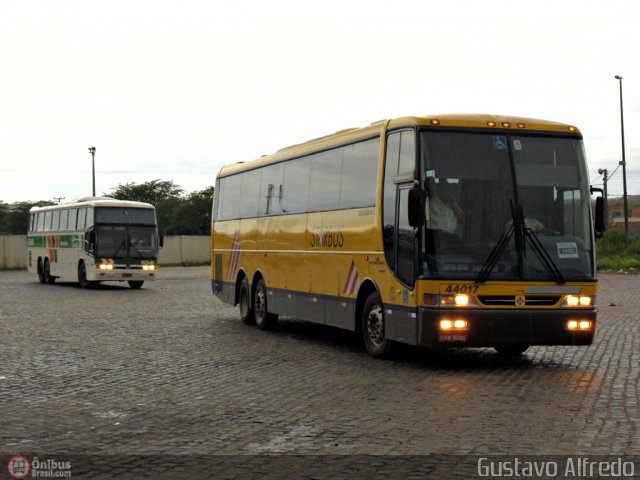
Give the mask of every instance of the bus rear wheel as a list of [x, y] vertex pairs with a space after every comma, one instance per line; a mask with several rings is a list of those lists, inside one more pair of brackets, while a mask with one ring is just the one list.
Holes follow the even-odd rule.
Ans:
[[240, 285], [239, 292], [239, 304], [240, 316], [243, 323], [247, 325], [251, 325], [255, 324], [255, 314], [251, 305], [250, 298], [250, 290], [249, 283], [247, 277], [243, 277]]
[[52, 276], [50, 272], [50, 263], [48, 259], [45, 259], [44, 264], [43, 272], [44, 280], [47, 284], [51, 284], [50, 285], [55, 283], [56, 277]]
[[128, 283], [131, 289], [137, 289], [141, 288], [144, 282], [145, 281], [139, 281], [129, 280]]
[[44, 268], [42, 259], [39, 259], [38, 262], [37, 268], [38, 278], [40, 283], [44, 284], [46, 283], [46, 279], [44, 273]]
[[374, 292], [369, 295], [366, 300], [363, 307], [361, 323], [361, 331], [366, 348], [369, 354], [376, 358], [388, 358], [392, 353], [394, 342], [385, 337], [385, 324], [384, 311], [381, 300], [378, 294]]
[[260, 279], [257, 284], [255, 289], [253, 306], [255, 323], [258, 328], [262, 330], [270, 330], [276, 328], [278, 315], [268, 312], [267, 297], [267, 290], [266, 285], [263, 279]]

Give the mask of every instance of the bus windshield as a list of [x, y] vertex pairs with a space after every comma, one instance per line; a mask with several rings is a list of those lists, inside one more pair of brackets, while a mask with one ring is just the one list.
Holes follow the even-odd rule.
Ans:
[[155, 212], [152, 208], [137, 208], [115, 207], [95, 207], [95, 224], [131, 224], [152, 225], [156, 225]]
[[483, 133], [423, 131], [420, 136], [420, 180], [427, 193], [426, 224], [421, 240], [422, 275], [427, 277], [469, 279], [481, 282], [490, 279], [545, 281], [552, 280], [558, 282], [593, 279], [595, 272], [593, 262], [593, 241], [590, 231], [590, 199], [582, 141], [578, 138]]
[[156, 258], [158, 254], [157, 239], [155, 226], [146, 227], [117, 225], [100, 225], [95, 227], [96, 249], [96, 256], [110, 258]]

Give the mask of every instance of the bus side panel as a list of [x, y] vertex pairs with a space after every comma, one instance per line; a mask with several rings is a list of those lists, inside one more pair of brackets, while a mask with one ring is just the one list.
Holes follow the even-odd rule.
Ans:
[[[240, 254], [239, 242], [240, 226], [240, 220], [215, 222], [213, 225], [212, 240], [213, 249], [212, 254], [212, 264], [214, 265], [212, 273], [212, 287], [216, 295], [223, 301], [231, 304], [235, 303], [235, 281], [239, 266]], [[219, 273], [221, 277], [215, 276]]]

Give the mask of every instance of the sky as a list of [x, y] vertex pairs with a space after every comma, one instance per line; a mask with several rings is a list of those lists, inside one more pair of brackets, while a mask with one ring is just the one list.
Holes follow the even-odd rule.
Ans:
[[[640, 195], [640, 15], [634, 1], [540, 0], [533, 2], [454, 0], [445, 2], [422, 0], [325, 0], [318, 2], [280, 0], [194, 1], [111, 0], [107, 2], [27, 0], [3, 3], [0, 24], [0, 200], [7, 202], [49, 200], [63, 196], [65, 201], [91, 194], [92, 168], [89, 147], [95, 146], [96, 194], [107, 194], [121, 184], [171, 179], [188, 193], [213, 185], [217, 171], [225, 163], [251, 160], [279, 149], [346, 128], [364, 126], [383, 118], [446, 113], [482, 113], [514, 115], [560, 121], [577, 126], [583, 133], [592, 184], [603, 184], [599, 169], [613, 173], [622, 157], [619, 82], [614, 76], [622, 76], [628, 193]], [[623, 195], [621, 167], [609, 180], [609, 196]]]

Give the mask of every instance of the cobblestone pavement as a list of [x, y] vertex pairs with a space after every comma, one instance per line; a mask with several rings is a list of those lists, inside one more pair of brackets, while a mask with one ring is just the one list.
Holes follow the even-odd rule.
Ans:
[[378, 455], [581, 455], [640, 454], [640, 277], [609, 274], [600, 276], [598, 328], [594, 344], [589, 347], [533, 347], [520, 359], [502, 360], [489, 348], [437, 352], [407, 347], [394, 361], [370, 359], [351, 333], [285, 318], [276, 332], [264, 332], [240, 322], [237, 308], [222, 304], [211, 293], [208, 267], [161, 268], [158, 281], [136, 291], [118, 283], [84, 291], [74, 284], [41, 285], [27, 271], [0, 271], [0, 455], [29, 454], [140, 456], [174, 458], [216, 455], [328, 455], [332, 458]]

